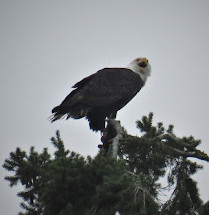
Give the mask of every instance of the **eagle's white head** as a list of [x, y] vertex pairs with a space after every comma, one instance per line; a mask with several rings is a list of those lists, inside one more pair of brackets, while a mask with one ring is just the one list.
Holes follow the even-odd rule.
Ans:
[[150, 77], [151, 71], [151, 67], [149, 63], [147, 58], [137, 58], [131, 62], [127, 67], [129, 69], [138, 74], [139, 74], [142, 79], [144, 83], [144, 85], [147, 79], [149, 75]]

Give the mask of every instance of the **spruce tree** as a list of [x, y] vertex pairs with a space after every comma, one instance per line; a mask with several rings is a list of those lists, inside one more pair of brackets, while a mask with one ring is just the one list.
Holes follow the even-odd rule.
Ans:
[[200, 207], [199, 212], [200, 215], [208, 215], [209, 213], [209, 201], [207, 202]]
[[[118, 159], [113, 159], [110, 152], [106, 153], [101, 149], [97, 155], [93, 158], [89, 156], [86, 158], [75, 152], [66, 149], [58, 131], [54, 137], [50, 139], [55, 148], [55, 153], [51, 156], [45, 148], [41, 154], [31, 147], [29, 154], [17, 147], [16, 152], [11, 152], [9, 158], [5, 160], [3, 167], [12, 172], [13, 176], [6, 176], [5, 179], [9, 181], [11, 187], [19, 183], [23, 185], [23, 191], [19, 192], [18, 196], [22, 198], [23, 202], [21, 204], [23, 211], [18, 215], [83, 215], [101, 215], [114, 214], [117, 210], [122, 215], [142, 215], [193, 214], [206, 214], [208, 204], [203, 205], [198, 192], [197, 183], [190, 177], [203, 167], [188, 158], [191, 157], [207, 161], [209, 160], [208, 156], [204, 153], [198, 150], [197, 146], [202, 142], [195, 140], [193, 136], [180, 138], [174, 134], [174, 126], [171, 125], [166, 129], [161, 122], [154, 126], [153, 123], [153, 114], [151, 113], [137, 122], [137, 126], [140, 131], [141, 136], [132, 136], [124, 131], [124, 136], [120, 142], [118, 154]], [[173, 188], [173, 192], [170, 198], [164, 203], [159, 202], [159, 194], [164, 189], [158, 180], [163, 177], [167, 177], [168, 184], [168, 188]]]

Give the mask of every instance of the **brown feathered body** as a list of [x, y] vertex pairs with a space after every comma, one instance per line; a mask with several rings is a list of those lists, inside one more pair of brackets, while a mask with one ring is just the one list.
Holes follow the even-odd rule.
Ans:
[[73, 86], [74, 90], [69, 94], [59, 106], [55, 107], [52, 111], [53, 114], [51, 118], [52, 122], [66, 116], [67, 120], [69, 118], [79, 119], [85, 117], [89, 121], [89, 125], [92, 130], [97, 131], [103, 131], [105, 124], [105, 118], [115, 118], [117, 111], [124, 107], [140, 90], [144, 84], [144, 82], [140, 75], [127, 68], [105, 68], [85, 78]]

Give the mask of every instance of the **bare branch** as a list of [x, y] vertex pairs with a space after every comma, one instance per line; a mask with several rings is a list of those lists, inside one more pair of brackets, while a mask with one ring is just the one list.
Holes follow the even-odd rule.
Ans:
[[104, 150], [105, 154], [110, 154], [113, 159], [115, 159], [117, 158], [119, 143], [123, 136], [124, 131], [120, 124], [120, 121], [112, 119], [106, 119], [107, 125], [102, 134], [101, 141], [102, 141], [102, 145], [98, 145], [99, 148]]
[[123, 130], [120, 124], [120, 121], [112, 119], [109, 119], [108, 121], [115, 131], [116, 132], [116, 136], [109, 140], [109, 142], [112, 142], [112, 158], [116, 159], [117, 157], [118, 150], [120, 138], [121, 140], [123, 137]]

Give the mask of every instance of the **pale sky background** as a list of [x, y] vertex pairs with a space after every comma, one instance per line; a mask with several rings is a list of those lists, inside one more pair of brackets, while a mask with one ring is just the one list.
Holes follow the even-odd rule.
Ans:
[[[177, 0], [173, 1], [163, 0], [121, 0], [105, 1], [91, 0], [87, 1], [71, 0], [47, 1], [0, 0], [0, 91], [1, 103], [0, 122], [1, 126], [0, 157], [1, 166], [5, 159], [9, 157], [9, 153], [19, 147], [24, 150], [28, 150], [32, 144], [39, 151], [46, 147], [53, 151], [49, 138], [55, 135], [55, 131], [59, 128], [66, 147], [83, 155], [95, 155], [98, 151], [97, 146], [100, 141], [100, 134], [90, 131], [86, 120], [74, 120], [62, 121], [51, 124], [47, 119], [51, 113], [51, 109], [60, 103], [71, 90], [71, 86], [76, 82], [104, 67], [124, 67], [137, 57], [147, 57], [152, 67], [152, 74], [143, 90], [124, 108], [119, 112], [117, 117], [132, 136], [139, 133], [135, 127], [135, 121], [150, 112], [154, 112], [154, 123], [161, 121], [166, 125], [174, 124], [176, 134], [181, 137], [185, 135], [192, 135], [196, 138], [203, 140], [200, 148], [209, 154], [209, 133], [208, 128], [209, 114], [208, 87], [209, 77], [209, 0]], [[16, 196], [17, 188], [9, 188], [9, 183], [3, 180], [8, 173], [0, 166], [0, 206], [2, 215], [14, 215], [19, 211], [19, 201]], [[209, 163], [196, 161], [204, 166], [204, 169], [199, 171], [194, 178], [198, 181], [201, 197], [205, 201], [209, 201]]]

